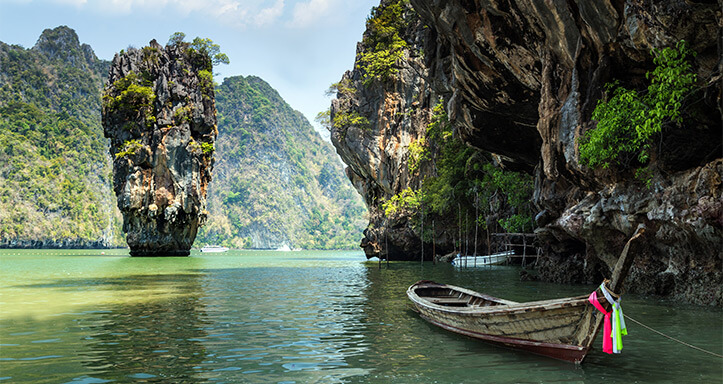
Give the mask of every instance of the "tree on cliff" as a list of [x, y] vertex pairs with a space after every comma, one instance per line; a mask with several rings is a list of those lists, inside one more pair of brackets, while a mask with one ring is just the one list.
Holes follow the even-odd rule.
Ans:
[[374, 81], [384, 81], [396, 75], [398, 71], [396, 62], [404, 56], [405, 50], [411, 48], [402, 36], [404, 31], [410, 26], [405, 14], [412, 11], [407, 0], [392, 0], [372, 8], [371, 13], [366, 22], [367, 29], [363, 38], [363, 45], [367, 48], [358, 54], [357, 61], [364, 74], [364, 84], [368, 86]]
[[169, 46], [187, 45], [187, 48], [191, 49], [211, 59], [212, 65], [227, 64], [231, 63], [228, 56], [220, 51], [220, 47], [218, 44], [214, 44], [212, 40], [208, 38], [203, 38], [197, 37], [190, 43], [184, 41], [186, 36], [184, 32], [176, 32], [171, 35], [167, 44]]

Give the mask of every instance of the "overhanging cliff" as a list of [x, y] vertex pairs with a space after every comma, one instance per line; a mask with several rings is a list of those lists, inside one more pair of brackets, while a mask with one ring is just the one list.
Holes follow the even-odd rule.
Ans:
[[[552, 281], [593, 282], [608, 274], [624, 242], [641, 222], [651, 229], [649, 252], [637, 259], [627, 286], [634, 291], [672, 296], [685, 301], [720, 305], [723, 301], [721, 286], [721, 261], [723, 254], [722, 142], [721, 71], [721, 6], [713, 1], [507, 1], [409, 1], [424, 26], [405, 40], [418, 42], [424, 53], [414, 72], [429, 94], [443, 96], [451, 123], [464, 141], [478, 149], [494, 154], [500, 165], [534, 173], [537, 232], [547, 251], [538, 266], [542, 277]], [[654, 68], [652, 50], [674, 45], [683, 39], [697, 54], [692, 64], [698, 80], [695, 93], [684, 101], [682, 124], [666, 124], [662, 132], [655, 136], [648, 167], [649, 186], [635, 178], [633, 167], [589, 168], [580, 163], [578, 140], [597, 123], [590, 118], [606, 84], [615, 80], [635, 90], [644, 87], [647, 72]], [[358, 156], [374, 147], [363, 134], [360, 141], [346, 135], [344, 145], [334, 142], [352, 171], [352, 179], [372, 207], [379, 204], [380, 194], [369, 193], [369, 185], [413, 185], [403, 171], [387, 172], [382, 176], [360, 171], [366, 168], [384, 170], [392, 163], [382, 156]], [[364, 108], [374, 99], [364, 95], [374, 90], [368, 87], [356, 93], [356, 111], [368, 118], [381, 143], [394, 136], [379, 127], [380, 114]], [[383, 84], [399, 94], [419, 87], [405, 81], [403, 69], [410, 61], [406, 55], [396, 63], [402, 68], [394, 80]], [[344, 78], [362, 78], [365, 72], [358, 67]], [[411, 121], [406, 131], [420, 134], [421, 128]], [[408, 146], [393, 158], [406, 159]]]

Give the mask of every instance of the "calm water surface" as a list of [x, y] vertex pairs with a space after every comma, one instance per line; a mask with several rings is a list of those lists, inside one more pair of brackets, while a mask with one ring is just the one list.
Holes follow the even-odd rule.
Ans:
[[[723, 361], [675, 344], [631, 323], [623, 355], [609, 356], [595, 349], [581, 366], [490, 346], [437, 328], [421, 320], [410, 309], [405, 293], [407, 287], [419, 279], [437, 280], [520, 301], [590, 293], [594, 286], [565, 286], [536, 282], [519, 282], [517, 267], [455, 270], [453, 266], [412, 263], [392, 263], [388, 269], [378, 269], [377, 263], [366, 263], [361, 252], [273, 252], [233, 251], [221, 254], [194, 254], [186, 258], [129, 258], [126, 251], [32, 251], [0, 250], [0, 382], [63, 383], [149, 382], [222, 383], [467, 383], [490, 382], [540, 383], [723, 382]], [[723, 319], [721, 310], [677, 305], [627, 294], [624, 300], [625, 313], [663, 332], [718, 353], [723, 353]]]

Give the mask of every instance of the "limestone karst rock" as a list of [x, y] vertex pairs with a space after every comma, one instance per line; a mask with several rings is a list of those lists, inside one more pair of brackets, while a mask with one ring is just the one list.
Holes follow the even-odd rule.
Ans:
[[[438, 102], [438, 95], [431, 90], [427, 79], [429, 75], [422, 56], [414, 45], [402, 49], [401, 59], [395, 64], [396, 74], [382, 81], [366, 79], [357, 59], [354, 70], [345, 72], [339, 84], [338, 91], [330, 109], [331, 117], [336, 122], [331, 128], [331, 140], [341, 158], [348, 166], [346, 172], [352, 183], [363, 197], [369, 209], [369, 224], [360, 243], [368, 258], [388, 255], [391, 260], [418, 260], [421, 244], [418, 237], [408, 225], [405, 217], [387, 219], [380, 203], [389, 199], [409, 186], [418, 187], [424, 175], [409, 172], [407, 168], [407, 147], [413, 142], [424, 136], [431, 117], [430, 109]], [[412, 16], [399, 35], [406, 40], [415, 40], [421, 45], [429, 33], [419, 18], [410, 13], [411, 9], [405, 6], [405, 11]], [[363, 42], [357, 45], [357, 57], [373, 50], [372, 44]], [[367, 120], [357, 123], [340, 123], [352, 120], [347, 117], [354, 114], [362, 116]], [[387, 7], [391, 2], [384, 0], [379, 8]], [[367, 30], [365, 39], [369, 39]]]
[[[723, 219], [721, 129], [723, 106], [721, 7], [711, 1], [623, 1], [439, 0], [381, 1], [380, 7], [408, 3], [412, 10], [402, 14], [411, 27], [399, 33], [410, 49], [393, 63], [398, 73], [390, 79], [364, 84], [358, 55], [354, 70], [344, 75], [342, 82], [350, 80], [355, 92], [339, 92], [331, 107], [332, 117], [340, 111], [369, 120], [367, 126], [342, 125], [332, 128], [332, 141], [349, 168], [349, 176], [370, 207], [370, 225], [362, 241], [368, 256], [378, 256], [386, 238], [378, 235], [390, 231], [389, 244], [407, 254], [415, 248], [401, 245], [419, 243], [419, 233], [380, 218], [380, 207], [385, 200], [408, 187], [418, 188], [418, 180], [410, 176], [405, 163], [409, 156], [408, 144], [423, 135], [423, 120], [413, 121], [414, 116], [422, 116], [436, 98], [442, 97], [453, 129], [466, 144], [494, 155], [498, 162], [534, 175], [538, 238], [545, 247], [545, 255], [538, 264], [543, 279], [561, 282], [598, 282], [610, 269], [625, 242], [640, 222], [646, 224], [654, 238], [648, 255], [638, 258], [625, 285], [632, 291], [673, 297], [687, 302], [722, 305]], [[634, 168], [592, 169], [580, 164], [578, 139], [597, 124], [590, 117], [607, 84], [616, 80], [631, 88], [645, 89], [646, 73], [655, 67], [651, 50], [672, 46], [684, 39], [697, 54], [693, 61], [698, 81], [696, 94], [685, 102], [683, 124], [670, 124], [657, 138], [652, 152], [650, 187], [636, 180]], [[356, 47], [359, 54], [371, 48], [363, 42]], [[436, 238], [438, 250], [443, 239]]]
[[[538, 208], [538, 238], [546, 247], [546, 255], [537, 265], [544, 279], [562, 282], [596, 282], [608, 273], [624, 243], [642, 222], [655, 234], [647, 255], [640, 255], [625, 284], [630, 290], [667, 296], [702, 304], [723, 305], [721, 264], [723, 257], [722, 174], [721, 107], [723, 57], [721, 53], [721, 6], [707, 1], [529, 1], [431, 1], [409, 0], [424, 22], [436, 31], [436, 38], [425, 50], [433, 89], [449, 100], [448, 111], [463, 140], [475, 147], [501, 155], [533, 172], [536, 178], [535, 202]], [[656, 139], [649, 167], [653, 170], [647, 187], [636, 179], [634, 168], [591, 169], [580, 164], [579, 138], [597, 125], [590, 117], [607, 83], [617, 80], [631, 88], [642, 89], [647, 83], [646, 72], [654, 70], [652, 50], [672, 46], [684, 39], [697, 54], [693, 64], [698, 80], [698, 92], [684, 102], [683, 123], [668, 125]]]
[[137, 49], [131, 48], [114, 56], [103, 96], [103, 124], [105, 137], [110, 138], [113, 163], [113, 182], [118, 206], [124, 218], [123, 227], [132, 256], [184, 256], [188, 255], [199, 228], [206, 220], [206, 196], [214, 161], [214, 145], [217, 134], [211, 59], [181, 43], [164, 47], [153, 40], [148, 47]]

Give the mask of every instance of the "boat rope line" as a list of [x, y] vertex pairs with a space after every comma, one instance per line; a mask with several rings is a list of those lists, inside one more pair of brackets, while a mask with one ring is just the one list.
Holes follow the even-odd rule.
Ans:
[[650, 327], [630, 317], [629, 315], [625, 314], [624, 317], [633, 322], [651, 331], [671, 340], [691, 348], [711, 355], [719, 358], [723, 358], [723, 355], [712, 352], [690, 344], [665, 334]]

